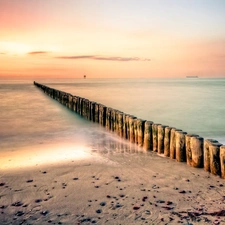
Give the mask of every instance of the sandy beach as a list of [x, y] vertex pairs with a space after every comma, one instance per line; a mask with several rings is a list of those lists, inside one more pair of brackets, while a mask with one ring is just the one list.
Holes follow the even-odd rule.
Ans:
[[33, 166], [2, 170], [0, 180], [0, 224], [123, 224], [225, 224], [225, 210], [224, 206], [225, 200], [225, 180], [207, 173], [202, 169], [197, 169], [190, 167], [184, 163], [179, 163], [151, 152], [146, 152], [134, 146], [127, 147], [127, 143], [121, 143], [120, 148], [99, 150], [95, 149], [86, 157], [59, 162], [40, 164]]

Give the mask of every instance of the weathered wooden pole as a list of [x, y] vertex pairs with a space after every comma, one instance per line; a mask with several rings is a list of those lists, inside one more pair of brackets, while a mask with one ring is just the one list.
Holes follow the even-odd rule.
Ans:
[[70, 93], [68, 96], [68, 106], [67, 107], [72, 110], [73, 108], [73, 97]]
[[84, 99], [80, 97], [79, 100], [79, 113], [82, 117], [84, 115], [82, 114], [83, 112], [83, 103]]
[[208, 172], [210, 172], [210, 158], [209, 145], [211, 145], [213, 143], [218, 143], [218, 141], [213, 139], [208, 139], [204, 140], [204, 170]]
[[176, 139], [175, 132], [178, 131], [182, 131], [182, 130], [174, 128], [171, 129], [170, 138], [170, 157], [171, 159], [175, 159], [176, 157]]
[[220, 146], [222, 146], [222, 144], [220, 143], [211, 143], [209, 146], [210, 162], [210, 172], [215, 175], [221, 175], [221, 170], [220, 153]]
[[169, 157], [170, 157], [170, 135], [172, 127], [165, 127], [164, 143], [164, 156]]
[[106, 108], [106, 128], [107, 130], [111, 130], [111, 108], [107, 107]]
[[82, 103], [82, 117], [86, 118], [86, 100], [87, 99], [83, 98]]
[[122, 139], [123, 135], [123, 112], [118, 112], [117, 117], [118, 115], [118, 134]]
[[158, 126], [162, 124], [157, 124], [153, 123], [152, 126], [152, 135], [153, 147], [153, 151], [156, 152], [158, 151]]
[[98, 123], [99, 123], [99, 104], [97, 103], [95, 103], [95, 122]]
[[127, 140], [131, 141], [130, 140], [130, 122], [129, 122], [131, 117], [135, 117], [131, 115], [126, 115], [126, 117], [125, 121], [127, 130], [126, 134]]
[[90, 120], [91, 120], [91, 101], [87, 100], [87, 119]]
[[202, 137], [198, 137], [192, 136], [190, 141], [191, 153], [191, 158], [189, 158], [189, 162], [192, 167], [202, 168], [203, 166], [203, 151], [204, 139]]
[[181, 162], [186, 162], [186, 150], [185, 146], [186, 148], [185, 141], [185, 135], [188, 133], [181, 131], [177, 131], [175, 132], [176, 144], [176, 161]]
[[128, 139], [127, 132], [128, 129], [127, 124], [127, 119], [129, 116], [129, 115], [124, 113], [123, 116], [123, 137], [124, 139]]
[[106, 106], [105, 106], [101, 104], [99, 104], [99, 124], [102, 124], [100, 125], [105, 126], [106, 118]]
[[90, 120], [94, 122], [95, 122], [95, 106], [96, 102], [91, 102], [90, 108], [91, 112], [90, 111], [91, 116]]
[[145, 120], [139, 119], [137, 119], [137, 140], [138, 146], [142, 147], [144, 142], [144, 128]]
[[129, 119], [129, 126], [130, 136], [129, 134], [130, 138], [130, 142], [132, 143], [135, 143], [135, 136], [134, 125], [136, 117], [130, 116]]
[[73, 105], [72, 103], [73, 107], [72, 109], [75, 113], [77, 109], [77, 97], [75, 96], [74, 95], [72, 99]]
[[115, 126], [116, 120], [115, 122], [116, 117], [115, 119], [116, 116], [115, 113], [116, 115], [115, 110], [116, 109], [111, 109], [111, 131], [114, 132], [115, 132], [115, 130], [116, 124]]
[[158, 147], [158, 152], [159, 154], [163, 154], [164, 152], [164, 144], [165, 132], [165, 128], [168, 126], [162, 125], [158, 125], [158, 145], [157, 143]]
[[145, 150], [152, 150], [152, 126], [153, 122], [151, 121], [146, 121], [144, 125], [144, 144], [143, 146]]
[[190, 167], [191, 166], [192, 158], [191, 143], [191, 137], [199, 137], [198, 135], [192, 134], [186, 134], [185, 138], [186, 152], [186, 157], [187, 163]]
[[220, 146], [220, 162], [221, 172], [221, 176], [224, 180], [225, 178], [225, 145], [221, 145], [223, 146]]
[[134, 125], [133, 123], [134, 127], [134, 136], [135, 142], [133, 143], [138, 144], [138, 137], [137, 124], [137, 119], [138, 118], [134, 119]]

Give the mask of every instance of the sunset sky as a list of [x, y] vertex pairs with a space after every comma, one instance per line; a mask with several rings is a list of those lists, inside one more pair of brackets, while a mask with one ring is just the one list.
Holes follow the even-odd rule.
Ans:
[[225, 0], [101, 0], [0, 0], [0, 77], [9, 78], [18, 77], [45, 78], [82, 78], [84, 74], [89, 78], [131, 78], [184, 77], [188, 75], [197, 75], [201, 77], [225, 77]]

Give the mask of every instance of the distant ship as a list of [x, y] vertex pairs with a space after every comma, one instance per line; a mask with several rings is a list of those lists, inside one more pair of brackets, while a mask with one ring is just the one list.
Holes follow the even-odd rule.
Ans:
[[186, 78], [198, 78], [198, 76], [186, 76]]

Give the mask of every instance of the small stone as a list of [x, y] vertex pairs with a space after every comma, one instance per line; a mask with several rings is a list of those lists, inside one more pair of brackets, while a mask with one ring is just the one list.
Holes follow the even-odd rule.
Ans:
[[23, 203], [19, 201], [18, 201], [14, 203], [10, 206], [14, 206], [18, 207], [23, 205]]
[[40, 214], [44, 216], [46, 216], [49, 212], [47, 209], [46, 211], [42, 211]]
[[165, 203], [165, 201], [163, 200], [158, 200], [155, 202], [160, 203]]
[[33, 179], [30, 179], [25, 182], [29, 183], [33, 182]]
[[76, 177], [74, 178], [73, 179], [73, 180], [77, 180], [80, 179]]
[[24, 215], [24, 212], [22, 211], [17, 211], [15, 215], [17, 216], [21, 216]]
[[102, 211], [101, 209], [97, 209], [99, 210], [95, 210], [97, 211], [95, 212], [99, 214], [103, 212]]
[[141, 208], [139, 206], [135, 206], [134, 205], [133, 210], [137, 210]]
[[2, 182], [1, 181], [0, 186], [4, 186], [5, 184], [6, 183]]
[[101, 201], [100, 206], [105, 206], [106, 204], [106, 202], [102, 202]]

